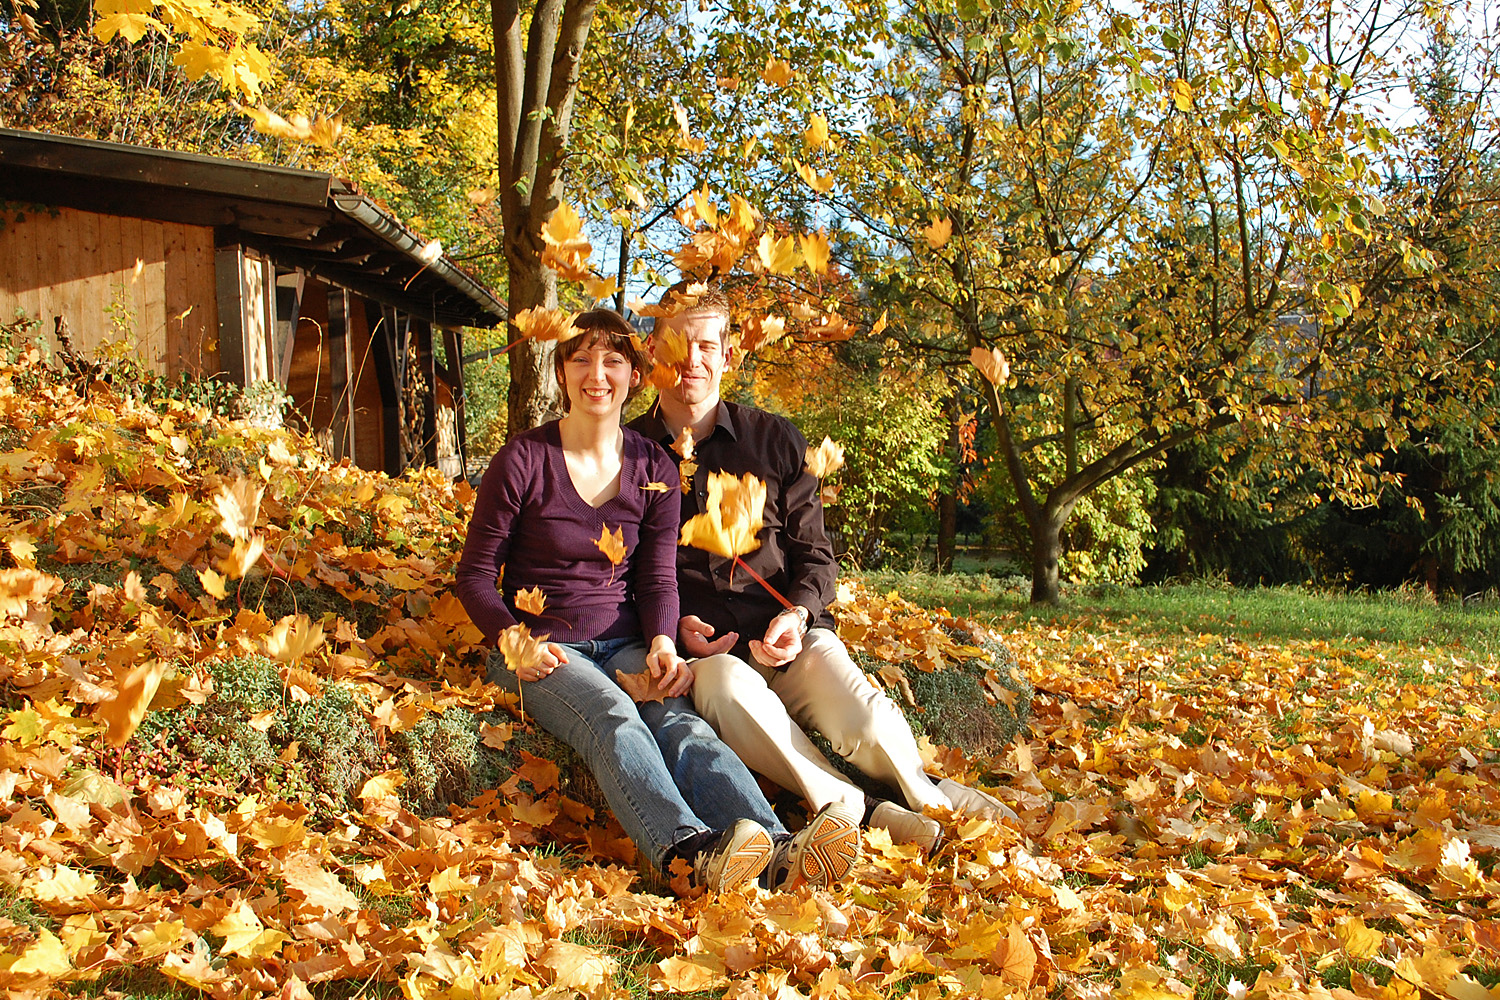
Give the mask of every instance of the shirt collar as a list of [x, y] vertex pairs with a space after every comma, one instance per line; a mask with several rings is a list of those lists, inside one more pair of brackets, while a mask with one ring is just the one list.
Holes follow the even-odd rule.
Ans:
[[[667, 427], [661, 412], [659, 398], [647, 413], [647, 418], [654, 423], [647, 428], [656, 439], [669, 446], [674, 437]], [[737, 441], [739, 436], [730, 408], [724, 400], [720, 399], [715, 412], [715, 434], [721, 429], [732, 439]]]

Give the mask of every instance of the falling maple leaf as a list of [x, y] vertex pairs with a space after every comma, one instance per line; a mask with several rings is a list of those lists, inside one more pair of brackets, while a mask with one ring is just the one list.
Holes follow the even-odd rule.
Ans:
[[687, 360], [690, 348], [686, 336], [681, 330], [668, 327], [652, 333], [651, 342], [653, 360], [659, 365], [678, 366]]
[[773, 274], [791, 274], [801, 262], [801, 257], [797, 249], [795, 237], [789, 236], [778, 239], [768, 231], [761, 236], [757, 248], [758, 258], [762, 266]]
[[537, 307], [519, 311], [512, 317], [512, 321], [521, 335], [539, 342], [562, 340], [572, 335], [575, 314]]
[[946, 245], [952, 237], [952, 219], [945, 216], [934, 220], [921, 231], [931, 249], [938, 249]]
[[543, 615], [546, 606], [547, 600], [540, 587], [538, 586], [530, 589], [518, 590], [515, 595], [515, 603], [517, 608], [530, 614], [537, 615]]
[[661, 482], [651, 481], [642, 486], [641, 489], [648, 492], [659, 492], [664, 493], [669, 492], [669, 488], [666, 484]]
[[991, 384], [998, 386], [1006, 383], [1009, 377], [1009, 363], [998, 348], [986, 349], [978, 346], [971, 349], [969, 357], [970, 361]]
[[607, 526], [602, 526], [600, 537], [594, 541], [595, 546], [606, 556], [613, 565], [618, 566], [626, 556], [627, 551], [623, 538], [623, 527], [617, 527], [612, 533]]
[[213, 500], [221, 516], [220, 529], [232, 539], [239, 541], [250, 539], [259, 514], [259, 510], [265, 486], [243, 477], [230, 484], [222, 487]]
[[691, 427], [684, 426], [670, 446], [684, 461], [691, 461], [694, 457], [695, 441]]
[[540, 664], [543, 646], [549, 637], [545, 634], [533, 636], [528, 626], [524, 624], [517, 624], [504, 629], [499, 635], [496, 648], [501, 654], [509, 671], [518, 672], [524, 668], [534, 667]]
[[322, 645], [324, 637], [322, 623], [313, 623], [307, 615], [300, 614], [280, 619], [265, 636], [264, 647], [267, 655], [278, 662], [295, 663]]
[[129, 669], [119, 681], [115, 696], [98, 707], [97, 715], [107, 726], [106, 738], [112, 746], [120, 747], [127, 743], [149, 709], [162, 680], [170, 667], [165, 662], [152, 660]]
[[821, 275], [827, 272], [830, 254], [829, 242], [825, 231], [809, 234], [799, 234], [799, 241], [804, 261], [808, 270], [815, 275]]
[[772, 57], [768, 59], [762, 71], [762, 79], [766, 82], [778, 87], [784, 87], [794, 79], [795, 73], [789, 61]]
[[709, 475], [704, 511], [682, 524], [679, 544], [698, 548], [731, 558], [752, 552], [760, 546], [758, 535], [763, 526], [766, 486], [750, 472], [739, 478], [729, 473], [715, 472]]
[[829, 140], [828, 122], [824, 115], [815, 112], [809, 116], [808, 125], [803, 134], [804, 142], [810, 147], [815, 149], [827, 144]]
[[845, 453], [842, 445], [825, 436], [820, 445], [808, 448], [806, 456], [806, 468], [814, 476], [821, 479], [833, 474], [843, 467], [845, 459]]

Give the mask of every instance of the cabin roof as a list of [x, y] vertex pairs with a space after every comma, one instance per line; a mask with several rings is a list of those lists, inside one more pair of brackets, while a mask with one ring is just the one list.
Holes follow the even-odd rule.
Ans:
[[506, 319], [506, 307], [491, 290], [444, 255], [429, 262], [420, 254], [427, 242], [351, 184], [328, 173], [41, 133], [0, 128], [0, 201], [64, 206], [85, 211], [214, 228], [219, 246], [237, 242], [261, 251], [277, 262], [301, 268], [368, 297], [445, 326], [492, 327]]

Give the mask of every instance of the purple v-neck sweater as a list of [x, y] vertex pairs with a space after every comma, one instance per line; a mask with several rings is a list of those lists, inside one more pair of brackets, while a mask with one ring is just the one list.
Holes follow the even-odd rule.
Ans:
[[[660, 633], [676, 638], [679, 608], [676, 581], [676, 549], [681, 501], [678, 470], [660, 445], [626, 428], [619, 494], [596, 509], [579, 495], [567, 471], [556, 420], [518, 436], [497, 452], [481, 482], [456, 575], [456, 594], [491, 646], [502, 630], [520, 621], [562, 643], [642, 635], [648, 642]], [[622, 532], [626, 555], [616, 566], [595, 543], [604, 529]], [[539, 586], [547, 601], [541, 616], [517, 609], [515, 593]], [[503, 569], [501, 590], [495, 587]]]

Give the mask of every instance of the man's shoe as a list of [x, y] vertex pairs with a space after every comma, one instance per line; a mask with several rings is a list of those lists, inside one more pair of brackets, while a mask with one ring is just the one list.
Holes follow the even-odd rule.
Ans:
[[773, 849], [772, 838], [763, 826], [749, 819], [740, 819], [731, 828], [720, 835], [711, 847], [699, 852], [694, 862], [692, 880], [693, 884], [714, 893], [734, 890], [757, 878], [770, 862]]
[[801, 831], [777, 844], [774, 857], [768, 870], [768, 886], [772, 891], [793, 890], [802, 885], [825, 887], [843, 879], [857, 859], [861, 847], [860, 816], [857, 808], [841, 801], [835, 801], [822, 808]]
[[938, 821], [890, 801], [881, 801], [871, 815], [869, 826], [886, 830], [894, 843], [914, 844], [928, 851], [934, 851], [943, 841], [943, 828]]
[[949, 799], [955, 811], [966, 813], [972, 816], [1001, 822], [1009, 820], [1019, 823], [1019, 817], [1012, 809], [995, 797], [981, 790], [961, 784], [951, 779], [944, 778], [937, 783], [939, 788]]

